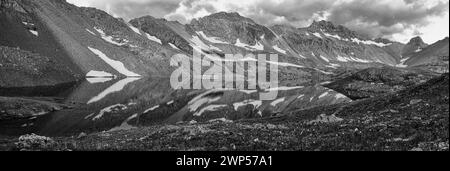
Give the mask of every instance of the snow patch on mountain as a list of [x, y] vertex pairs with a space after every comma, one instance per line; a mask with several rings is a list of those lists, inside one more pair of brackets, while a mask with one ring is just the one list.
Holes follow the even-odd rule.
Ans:
[[360, 59], [361, 58], [346, 57], [345, 57], [338, 55], [337, 60], [341, 62], [352, 62], [367, 63], [371, 63], [372, 61]]
[[243, 48], [251, 51], [256, 50], [260, 50], [260, 51], [264, 50], [264, 46], [259, 42], [256, 42], [256, 44], [252, 46], [253, 45], [249, 45], [244, 43], [239, 40], [241, 39], [237, 39], [235, 45], [235, 46]]
[[329, 95], [329, 94], [330, 93], [326, 92], [322, 94], [318, 97], [320, 99], [325, 97]]
[[260, 50], [260, 51], [264, 50], [264, 46], [259, 42], [258, 42], [253, 46], [249, 46], [249, 48], [251, 48], [255, 50]]
[[409, 66], [405, 64], [407, 60], [408, 61], [410, 58], [403, 58], [405, 59], [401, 59], [400, 63], [396, 65], [396, 67], [403, 68], [405, 68]]
[[113, 68], [120, 73], [126, 76], [131, 77], [140, 77], [141, 75], [135, 73], [127, 69], [122, 62], [114, 60], [108, 57], [102, 52], [100, 50], [93, 48], [89, 47], [87, 48], [99, 57]]
[[39, 33], [37, 31], [33, 30], [29, 30], [33, 35], [38, 36], [39, 36]]
[[306, 59], [308, 59], [306, 57], [301, 54], [298, 54], [301, 58]]
[[340, 65], [339, 64], [329, 63], [329, 65], [327, 67], [336, 69], [340, 67]]
[[210, 43], [221, 44], [228, 44], [230, 43], [226, 42], [219, 40], [219, 38], [215, 37], [209, 37], [205, 34], [204, 33], [203, 31], [197, 31], [196, 33], [202, 37], [204, 39], [210, 42]]
[[335, 95], [335, 98], [338, 99], [344, 98], [348, 98], [348, 97], [342, 94], [339, 93]]
[[348, 39], [344, 39], [342, 38], [338, 35], [334, 35], [327, 33], [324, 32], [323, 34], [328, 37], [335, 38], [335, 39], [340, 40], [348, 41]]
[[95, 36], [96, 36], [96, 34], [88, 29], [86, 29], [87, 32]]
[[285, 97], [278, 99], [273, 101], [271, 104], [272, 106], [276, 106], [280, 103], [284, 102], [286, 99]]
[[267, 61], [265, 62], [275, 65], [286, 67], [293, 67], [300, 68], [304, 68], [306, 67], [290, 63], [283, 62]]
[[275, 87], [265, 90], [266, 92], [277, 91], [288, 91], [292, 90], [301, 89], [305, 87], [303, 86], [296, 86], [292, 87], [283, 86], [279, 87]]
[[313, 33], [313, 35], [317, 37], [322, 38], [321, 34], [319, 33]]
[[162, 41], [156, 37], [151, 35], [147, 33], [145, 33], [146, 37], [150, 40], [156, 42], [160, 44], [162, 44]]
[[153, 111], [159, 108], [160, 106], [161, 105], [157, 105], [148, 109], [143, 112], [144, 114], [149, 112], [152, 111]]
[[201, 52], [200, 50], [205, 50], [207, 51], [216, 50], [221, 52], [222, 50], [212, 45], [208, 45], [203, 42], [198, 36], [193, 36], [191, 40], [190, 41], [192, 42], [191, 46], [195, 49], [199, 50], [199, 52]]
[[135, 27], [130, 24], [127, 24], [130, 28], [132, 30], [137, 33], [137, 34], [142, 35], [139, 29]]
[[389, 46], [393, 43], [386, 44], [384, 43], [380, 43], [370, 40], [361, 40], [357, 38], [352, 38], [352, 40], [351, 38], [352, 42], [360, 44], [373, 45], [381, 47]]
[[33, 25], [31, 26], [35, 25], [33, 23], [23, 22], [21, 22], [25, 25]]
[[286, 54], [286, 51], [278, 47], [278, 45], [274, 45], [276, 46], [273, 46], [274, 50], [275, 50], [283, 54]]
[[209, 91], [204, 93], [198, 96], [193, 99], [188, 103], [188, 107], [191, 112], [197, 111], [202, 105], [211, 103], [217, 101], [221, 99], [221, 97], [203, 97], [206, 95], [216, 90], [211, 90]]
[[340, 56], [339, 54], [337, 57], [338, 62], [339, 61], [344, 62], [349, 62], [350, 61], [349, 58]]
[[178, 47], [171, 43], [169, 43], [169, 47], [170, 45], [173, 49], [180, 50]]
[[244, 48], [248, 48], [246, 47], [251, 45], [246, 44], [241, 42], [240, 39], [237, 39], [235, 45], [236, 46]]
[[331, 61], [327, 58], [321, 55], [320, 54], [320, 58], [327, 62], [328, 63]]

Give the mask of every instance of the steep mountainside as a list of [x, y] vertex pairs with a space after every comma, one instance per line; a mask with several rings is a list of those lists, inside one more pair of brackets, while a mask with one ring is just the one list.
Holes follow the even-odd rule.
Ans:
[[165, 48], [156, 40], [145, 35], [138, 29], [120, 19], [114, 18], [105, 12], [91, 8], [80, 8], [70, 4], [63, 0], [40, 0], [36, 1], [16, 0], [3, 0], [1, 1], [0, 34], [1, 32], [0, 43], [2, 46], [15, 47], [54, 59], [57, 63], [67, 66], [80, 77], [111, 76], [115, 75], [120, 77], [127, 76], [151, 75], [152, 76], [166, 76], [170, 74], [169, 62], [169, 58], [174, 51], [169, 48]]
[[421, 37], [414, 37], [406, 44], [402, 51], [402, 55], [404, 59], [405, 58], [411, 57], [413, 54], [421, 51], [429, 45], [425, 43], [424, 43]]
[[416, 69], [405, 69], [390, 67], [383, 67], [381, 68], [371, 68], [363, 70], [341, 79], [335, 81], [326, 85], [325, 86], [343, 94], [350, 98], [354, 100], [374, 97], [384, 95], [390, 93], [396, 92], [407, 88], [412, 87], [425, 82], [438, 75], [432, 72], [424, 70]]
[[441, 73], [444, 73], [449, 71], [449, 39], [448, 37], [446, 38], [426, 47], [426, 48], [411, 55], [411, 57], [406, 60], [405, 64], [408, 66], [415, 67], [419, 66], [420, 67], [424, 67], [433, 71]]
[[275, 26], [272, 28], [279, 36], [283, 37], [292, 49], [303, 56], [314, 60], [319, 63], [328, 67], [344, 66], [348, 67], [355, 66], [359, 64], [375, 65], [377, 64], [394, 65], [398, 62], [399, 58], [395, 51], [395, 46], [401, 46], [401, 44], [394, 42], [369, 39], [361, 35], [342, 26], [337, 26], [330, 22], [324, 21], [314, 22], [310, 27], [298, 29], [281, 25]]
[[15, 48], [0, 46], [0, 88], [21, 87], [47, 86], [51, 86], [64, 83], [73, 82], [77, 79], [76, 74], [72, 72], [69, 67], [60, 63], [55, 59], [44, 56], [24, 50], [17, 48]]
[[40, 22], [36, 16], [23, 7], [18, 1], [8, 0], [0, 0], [0, 44], [1, 48], [0, 65], [1, 74], [0, 87], [10, 87], [45, 86], [52, 85], [74, 81], [81, 77], [81, 69], [69, 58], [65, 58], [69, 55], [57, 41], [56, 37]]

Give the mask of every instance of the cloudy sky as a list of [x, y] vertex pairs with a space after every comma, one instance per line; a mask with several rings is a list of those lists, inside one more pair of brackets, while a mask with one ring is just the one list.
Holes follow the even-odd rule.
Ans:
[[283, 24], [289, 24], [298, 27], [307, 27], [315, 20], [326, 20], [346, 26], [352, 29], [373, 37], [382, 37], [406, 43], [412, 36], [422, 36], [425, 42], [432, 43], [442, 39], [449, 35], [449, 0], [338, 0], [66, 0], [78, 6], [86, 6], [99, 8], [107, 12], [116, 17], [120, 17], [126, 20], [146, 15], [187, 23], [194, 18], [202, 17], [214, 13], [222, 11], [233, 12], [238, 12], [242, 15], [251, 18], [257, 22], [264, 25]]

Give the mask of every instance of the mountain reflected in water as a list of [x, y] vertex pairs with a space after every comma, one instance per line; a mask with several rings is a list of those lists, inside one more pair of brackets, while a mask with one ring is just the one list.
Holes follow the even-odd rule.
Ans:
[[[302, 109], [325, 105], [350, 102], [349, 98], [339, 93], [319, 85], [312, 85], [308, 82], [296, 83], [281, 83], [279, 87], [265, 90], [175, 90], [171, 88], [169, 78], [128, 78], [117, 80], [102, 78], [90, 78], [74, 88], [65, 99], [65, 104], [73, 104], [73, 108], [54, 112], [41, 116], [3, 124], [0, 134], [11, 135], [20, 135], [31, 133], [48, 136], [65, 136], [76, 135], [82, 132], [87, 133], [115, 130], [123, 130], [158, 124], [175, 124], [183, 122], [206, 122], [218, 119], [235, 120], [262, 117], [268, 117]], [[259, 100], [259, 92], [278, 91], [278, 98], [268, 101]]]

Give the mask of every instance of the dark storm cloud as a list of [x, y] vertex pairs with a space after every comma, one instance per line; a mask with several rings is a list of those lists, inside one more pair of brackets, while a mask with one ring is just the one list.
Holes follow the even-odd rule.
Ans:
[[403, 31], [403, 30], [408, 28], [425, 26], [429, 24], [429, 17], [436, 16], [441, 16], [449, 12], [449, 2], [438, 2], [433, 5], [428, 5], [430, 7], [424, 7], [428, 4], [426, 1], [412, 0], [404, 0], [404, 4], [402, 3], [391, 4], [387, 3], [376, 3], [372, 0], [360, 0], [351, 2], [339, 4], [330, 10], [330, 15], [328, 19], [329, 20], [336, 23], [346, 25], [346, 26], [364, 33], [373, 37], [377, 37], [395, 34]]

